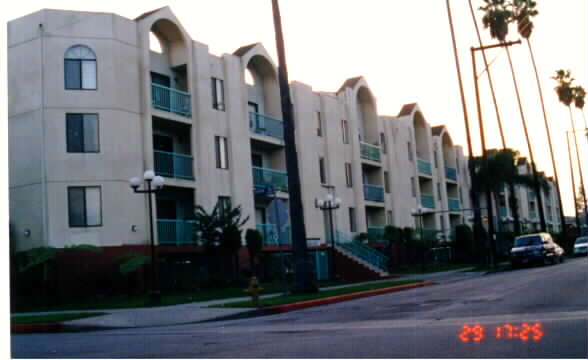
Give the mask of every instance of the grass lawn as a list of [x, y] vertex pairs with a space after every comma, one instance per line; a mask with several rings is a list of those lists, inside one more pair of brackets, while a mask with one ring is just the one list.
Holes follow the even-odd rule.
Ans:
[[487, 265], [479, 265], [475, 266], [473, 271], [479, 271], [494, 272], [507, 270], [511, 270], [512, 268], [511, 264], [508, 262], [504, 262], [497, 264], [496, 268], [491, 267], [493, 266]]
[[11, 317], [11, 324], [20, 324], [43, 323], [50, 323], [66, 321], [85, 318], [99, 316], [109, 314], [102, 312], [82, 312], [78, 313], [67, 313], [55, 314], [37, 315], [15, 316]]
[[[77, 310], [91, 310], [112, 309], [133, 308], [150, 307], [148, 295], [137, 295], [135, 296], [121, 296], [98, 299], [91, 299], [74, 303], [50, 306], [20, 307], [15, 312], [37, 312], [54, 311]], [[249, 296], [244, 290], [247, 287], [243, 287], [234, 287], [222, 289], [203, 290], [192, 292], [165, 294], [162, 295], [161, 300], [163, 306], [166, 306], [189, 303]], [[260, 284], [264, 289], [262, 294], [282, 293], [285, 289], [285, 284], [278, 282]], [[331, 281], [318, 281], [319, 287], [342, 285], [347, 283], [341, 281], [337, 282]]]
[[[260, 303], [263, 307], [278, 305], [289, 304], [303, 301], [312, 300], [334, 296], [384, 288], [412, 283], [423, 282], [420, 280], [401, 280], [397, 281], [389, 281], [353, 286], [330, 290], [326, 290], [311, 294], [280, 296], [265, 299], [261, 299]], [[229, 307], [233, 308], [254, 307], [251, 301], [241, 301], [209, 306], [218, 308]]]
[[390, 274], [399, 275], [421, 274], [430, 273], [448, 271], [454, 270], [465, 269], [462, 271], [473, 271], [476, 266], [475, 264], [454, 264], [439, 263], [435, 264], [426, 264], [423, 270], [422, 265], [418, 264], [412, 264], [399, 270], [393, 270]]

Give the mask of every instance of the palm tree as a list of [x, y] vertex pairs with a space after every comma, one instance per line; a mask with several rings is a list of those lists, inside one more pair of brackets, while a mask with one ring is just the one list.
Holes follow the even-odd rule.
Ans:
[[[570, 114], [570, 119], [572, 126], [572, 135], [574, 139], [580, 179], [580, 186], [585, 199], [585, 191], [582, 168], [580, 158], [578, 147], [577, 138], [575, 134], [575, 124], [571, 107], [573, 101], [578, 108], [583, 109], [584, 104], [585, 92], [582, 86], [572, 87], [572, 83], [576, 79], [572, 78], [570, 70], [565, 71], [562, 69], [556, 71], [556, 75], [552, 79], [556, 80], [558, 85], [554, 88], [560, 101], [567, 106]], [[585, 207], [586, 209], [586, 202]]]
[[[584, 114], [583, 108], [585, 103], [586, 92], [583, 87], [578, 85], [578, 86], [574, 87], [573, 90], [574, 97], [574, 101], [576, 108], [580, 109], [584, 117], [585, 122], [586, 120]], [[584, 204], [584, 209], [587, 210], [587, 205], [584, 186], [583, 180], [581, 181], [582, 197]], [[575, 128], [574, 131], [574, 137], [576, 144], [576, 152], [577, 152], [580, 175], [581, 179], [582, 179], [582, 171], [581, 164], [579, 158], [577, 143], [577, 139], [575, 133]], [[587, 217], [586, 222], [588, 225], [588, 212], [584, 211]]]
[[[503, 149], [507, 149], [503, 128], [494, 88], [491, 73], [481, 37], [473, 7], [471, 0], [469, 0], [469, 5], [470, 11], [474, 24], [479, 44], [482, 54], [486, 72], [488, 79], [496, 115]], [[514, 184], [510, 183], [508, 185], [509, 198], [508, 201], [513, 215], [514, 223], [514, 229], [515, 233], [519, 234], [521, 229], [520, 224], [520, 219], [519, 215], [518, 202], [515, 195]], [[506, 29], [508, 32], [508, 27]]]
[[513, 8], [513, 17], [517, 24], [518, 33], [526, 40], [533, 66], [536, 78], [544, 120], [550, 152], [559, 204], [559, 213], [561, 230], [565, 239], [566, 228], [565, 224], [559, 180], [552, 143], [550, 130], [544, 103], [541, 85], [537, 67], [535, 60], [530, 38], [534, 25], [531, 18], [539, 14], [535, 8], [536, 6], [536, 2], [531, 0], [514, 0], [512, 4]]
[[281, 19], [278, 0], [272, 0], [272, 5], [278, 61], [278, 72], [284, 128], [284, 135], [286, 162], [288, 177], [289, 200], [290, 208], [294, 266], [294, 284], [293, 293], [301, 293], [316, 292], [317, 289], [313, 282], [312, 275], [307, 257], [307, 250], [306, 237], [299, 171], [295, 139], [294, 118], [290, 94]]
[[[490, 29], [491, 36], [504, 44], [508, 30], [508, 24], [513, 20], [512, 4], [508, 3], [504, 0], [484, 0], [487, 5], [479, 9], [485, 11], [483, 18], [483, 22], [485, 27]], [[512, 60], [508, 46], [505, 47], [510, 67], [519, 109], [532, 166], [532, 172], [534, 180], [534, 189], [538, 202], [539, 213], [541, 224], [541, 230], [545, 232], [547, 228], [544, 213], [542, 195], [539, 184], [539, 178], [536, 169], [533, 153], [523, 109], [520, 94]]]

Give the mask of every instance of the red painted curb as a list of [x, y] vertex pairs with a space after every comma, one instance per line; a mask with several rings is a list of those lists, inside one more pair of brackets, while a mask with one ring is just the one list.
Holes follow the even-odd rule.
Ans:
[[29, 324], [11, 324], [11, 333], [27, 333], [48, 332], [57, 332], [61, 331], [63, 327], [63, 323], [31, 323]]
[[334, 303], [351, 300], [364, 297], [372, 296], [400, 291], [415, 288], [433, 285], [436, 284], [433, 282], [420, 282], [422, 283], [408, 284], [385, 288], [364, 291], [362, 292], [347, 294], [319, 299], [305, 301], [289, 304], [272, 306], [265, 309], [272, 312], [279, 313], [287, 312], [316, 306]]

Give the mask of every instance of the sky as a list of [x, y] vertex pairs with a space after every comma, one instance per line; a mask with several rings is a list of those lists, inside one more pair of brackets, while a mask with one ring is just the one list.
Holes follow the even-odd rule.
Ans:
[[[454, 143], [462, 145], [467, 153], [464, 122], [445, 0], [361, 0], [280, 0], [288, 67], [290, 80], [309, 84], [317, 91], [336, 91], [347, 78], [363, 74], [376, 98], [379, 115], [397, 115], [403, 104], [417, 102], [431, 125], [445, 124], [449, 129]], [[44, 1], [20, 1], [2, 9], [2, 23], [44, 8], [106, 12], [110, 12], [132, 19], [145, 12], [169, 5], [193, 40], [209, 45], [210, 53], [217, 55], [232, 52], [241, 46], [261, 41], [277, 63], [270, 0], [215, 0], [169, 1], [147, 0], [132, 2], [104, 0], [93, 2], [62, 0]], [[554, 91], [555, 81], [550, 78], [558, 68], [570, 69], [578, 84], [587, 87], [587, 2], [583, 0], [537, 0], [539, 15], [534, 19], [535, 27], [531, 39], [537, 62], [551, 130], [566, 216], [573, 214], [573, 200], [565, 131], [572, 129], [568, 109], [559, 103]], [[522, 102], [538, 167], [548, 175], [553, 175], [537, 87], [527, 46], [524, 42], [511, 48], [517, 78], [521, 90]], [[473, 76], [470, 47], [479, 46], [467, 0], [450, 0], [473, 140], [474, 154], [481, 154], [473, 83]], [[525, 157], [528, 153], [505, 50], [488, 50], [488, 60], [494, 60], [491, 69], [508, 146], [517, 149]], [[486, 77], [480, 77], [481, 104], [488, 148], [501, 146], [495, 114]], [[587, 144], [585, 136], [578, 136], [583, 170], [588, 171]], [[574, 109], [573, 114], [577, 130], [585, 127], [582, 112]], [[3, 25], [1, 42], [0, 63], [5, 64], [6, 44]], [[485, 45], [493, 43], [488, 30], [480, 28]], [[518, 40], [515, 26], [510, 28], [508, 40]], [[0, 95], [6, 92], [5, 72], [2, 70], [2, 83]], [[474, 10], [481, 6], [481, 1], [473, 0]], [[481, 27], [481, 12], [476, 10], [477, 21]], [[478, 65], [483, 65], [482, 58], [478, 52]], [[2, 138], [5, 145], [6, 126]], [[0, 96], [4, 104], [7, 96]]]

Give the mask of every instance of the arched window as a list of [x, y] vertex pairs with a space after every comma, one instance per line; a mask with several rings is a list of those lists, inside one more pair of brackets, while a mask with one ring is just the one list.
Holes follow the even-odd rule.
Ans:
[[80, 89], [95, 90], [97, 87], [97, 69], [95, 53], [88, 47], [81, 45], [75, 45], [67, 50], [64, 57], [65, 81], [65, 89]]

